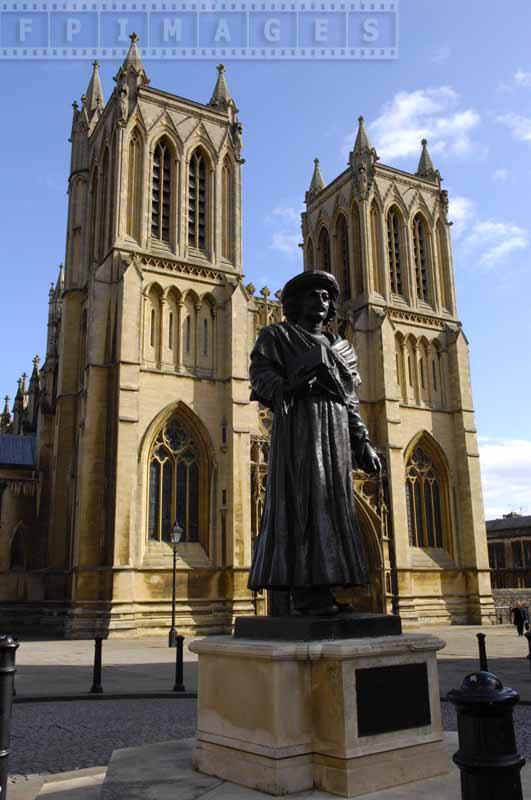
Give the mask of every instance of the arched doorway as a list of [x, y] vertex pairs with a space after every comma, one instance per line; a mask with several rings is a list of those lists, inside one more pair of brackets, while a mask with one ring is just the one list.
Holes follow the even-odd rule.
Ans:
[[385, 592], [383, 584], [383, 564], [381, 547], [378, 533], [380, 521], [378, 516], [360, 492], [355, 491], [355, 505], [359, 529], [363, 542], [368, 563], [370, 582], [369, 587], [349, 589], [341, 592], [336, 592], [338, 599], [352, 603], [356, 611], [363, 611], [375, 613], [380, 613], [384, 611], [385, 601]]

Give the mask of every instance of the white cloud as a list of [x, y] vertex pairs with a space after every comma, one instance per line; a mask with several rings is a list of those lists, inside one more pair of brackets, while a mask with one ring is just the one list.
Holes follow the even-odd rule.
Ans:
[[518, 86], [527, 88], [531, 88], [531, 72], [519, 68], [513, 75], [513, 79], [514, 83]]
[[485, 507], [485, 514], [487, 519], [499, 518], [503, 514], [515, 510], [524, 513], [531, 513], [531, 441], [526, 440], [510, 439], [506, 440], [492, 437], [479, 437], [480, 459]]
[[519, 68], [512, 74], [510, 81], [501, 81], [499, 85], [499, 89], [506, 91], [513, 91], [520, 88], [531, 88], [531, 72]]
[[291, 206], [276, 206], [267, 217], [267, 223], [274, 225], [277, 229], [272, 234], [271, 248], [283, 254], [293, 258], [300, 254], [299, 244], [303, 238], [300, 232], [301, 217], [299, 209]]
[[506, 182], [509, 176], [509, 172], [508, 169], [504, 168], [499, 168], [494, 171], [491, 176], [491, 180], [495, 182], [501, 183]]
[[465, 241], [465, 247], [475, 254], [479, 264], [488, 267], [502, 260], [513, 253], [528, 248], [528, 230], [512, 223], [508, 223], [495, 220], [484, 220], [475, 222]]
[[287, 255], [293, 256], [299, 253], [299, 243], [301, 238], [299, 234], [294, 234], [278, 231], [273, 233], [271, 247]]
[[272, 217], [279, 218], [285, 221], [286, 223], [300, 225], [301, 219], [300, 214], [302, 213], [296, 209], [292, 207], [278, 206], [273, 209], [271, 213]]
[[[484, 150], [472, 140], [472, 134], [480, 122], [480, 115], [472, 108], [461, 108], [458, 93], [450, 85], [435, 88], [419, 89], [411, 92], [403, 91], [397, 93], [390, 102], [384, 106], [379, 117], [369, 126], [374, 145], [383, 160], [393, 160], [420, 155], [420, 142], [423, 137], [429, 139], [430, 153], [461, 156], [483, 154]], [[353, 136], [352, 133], [345, 144], [347, 151], [352, 148]]]
[[450, 191], [449, 196], [449, 218], [453, 223], [453, 236], [458, 238], [468, 226], [474, 218], [475, 214], [475, 208], [474, 203], [469, 197], [457, 195], [453, 196]]
[[521, 141], [531, 142], [531, 117], [521, 114], [513, 112], [496, 116], [496, 121], [501, 124], [509, 128], [514, 138]]
[[453, 237], [463, 249], [464, 257], [473, 265], [479, 265], [487, 268], [499, 262], [516, 252], [526, 249], [529, 243], [529, 232], [526, 228], [512, 223], [494, 219], [483, 220], [478, 218], [474, 202], [468, 197], [459, 195], [453, 196], [450, 190], [449, 195], [449, 219], [454, 223], [452, 229]]

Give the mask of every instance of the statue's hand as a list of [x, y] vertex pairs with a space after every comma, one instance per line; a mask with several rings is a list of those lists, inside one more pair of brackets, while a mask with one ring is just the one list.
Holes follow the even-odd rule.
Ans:
[[364, 447], [360, 465], [361, 469], [370, 475], [380, 475], [382, 470], [381, 462], [373, 447], [367, 442]]

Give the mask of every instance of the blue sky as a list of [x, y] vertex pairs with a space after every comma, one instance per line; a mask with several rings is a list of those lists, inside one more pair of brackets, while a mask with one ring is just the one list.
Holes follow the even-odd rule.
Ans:
[[[514, 0], [506, 4], [451, 0], [443, 3], [400, 0], [400, 54], [398, 60], [383, 62], [247, 62], [226, 60], [227, 77], [244, 125], [244, 260], [246, 280], [276, 290], [301, 264], [299, 248], [299, 212], [311, 177], [313, 157], [319, 156], [325, 181], [344, 170], [358, 115], [364, 114], [371, 137], [384, 163], [415, 171], [423, 135], [428, 137], [431, 154], [449, 192], [459, 315], [471, 345], [472, 382], [480, 442], [487, 517], [514, 509], [531, 513], [531, 419], [528, 411], [531, 386], [528, 353], [531, 344], [529, 299], [531, 295], [529, 188], [531, 177], [531, 4]], [[71, 103], [85, 91], [91, 72], [87, 61], [17, 63], [0, 61], [0, 153], [2, 244], [0, 393], [13, 395], [20, 372], [29, 371], [34, 353], [44, 354], [48, 289], [64, 256]], [[144, 60], [153, 86], [200, 101], [207, 102], [216, 79], [215, 62]], [[102, 61], [101, 73], [107, 98], [111, 92], [118, 62]]]

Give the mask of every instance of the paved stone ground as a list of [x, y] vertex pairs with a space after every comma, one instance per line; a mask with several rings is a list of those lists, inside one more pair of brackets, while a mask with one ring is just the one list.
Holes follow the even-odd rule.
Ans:
[[196, 700], [176, 699], [160, 700], [72, 701], [20, 704], [14, 705], [9, 770], [13, 780], [20, 781], [23, 776], [40, 775], [107, 765], [114, 749], [194, 736], [196, 727]]
[[[526, 637], [518, 637], [513, 626], [484, 627], [456, 626], [425, 628], [422, 632], [432, 633], [447, 642], [446, 647], [438, 654], [441, 694], [445, 695], [451, 688], [457, 688], [466, 674], [478, 668], [477, 632], [483, 632], [487, 634], [486, 645], [490, 669], [498, 675], [505, 685], [511, 686], [519, 691], [522, 699], [531, 702], [531, 674], [527, 658], [528, 648]], [[94, 641], [54, 641], [22, 640], [17, 655], [17, 691], [18, 695], [71, 694], [87, 692], [91, 686]], [[125, 692], [170, 691], [173, 685], [175, 651], [167, 647], [167, 638], [158, 636], [141, 639], [111, 639], [103, 641], [103, 685], [105, 692]], [[193, 690], [197, 684], [196, 656], [188, 651], [186, 641], [184, 656], [184, 677], [186, 688]]]
[[[107, 765], [113, 750], [195, 735], [195, 700], [168, 699], [71, 701], [15, 704], [14, 709], [10, 771], [18, 783], [33, 774], [44, 774]], [[93, 641], [23, 641], [18, 652], [17, 692], [19, 696], [84, 692], [90, 687]], [[173, 686], [173, 667], [175, 651], [168, 649], [166, 637], [138, 640], [111, 639], [103, 643], [103, 685], [106, 692], [168, 691]], [[512, 626], [485, 627], [489, 666], [505, 684], [519, 690], [523, 699], [531, 701], [531, 683], [526, 640], [518, 638]], [[425, 629], [448, 642], [439, 655], [439, 670], [442, 694], [459, 685], [466, 674], [478, 668], [476, 633], [482, 628], [464, 626]], [[531, 759], [531, 706], [518, 706], [515, 714], [518, 745], [523, 755]], [[185, 648], [185, 684], [188, 689], [195, 689], [197, 668], [194, 655]], [[452, 705], [442, 703], [445, 730], [456, 730], [455, 714]]]

